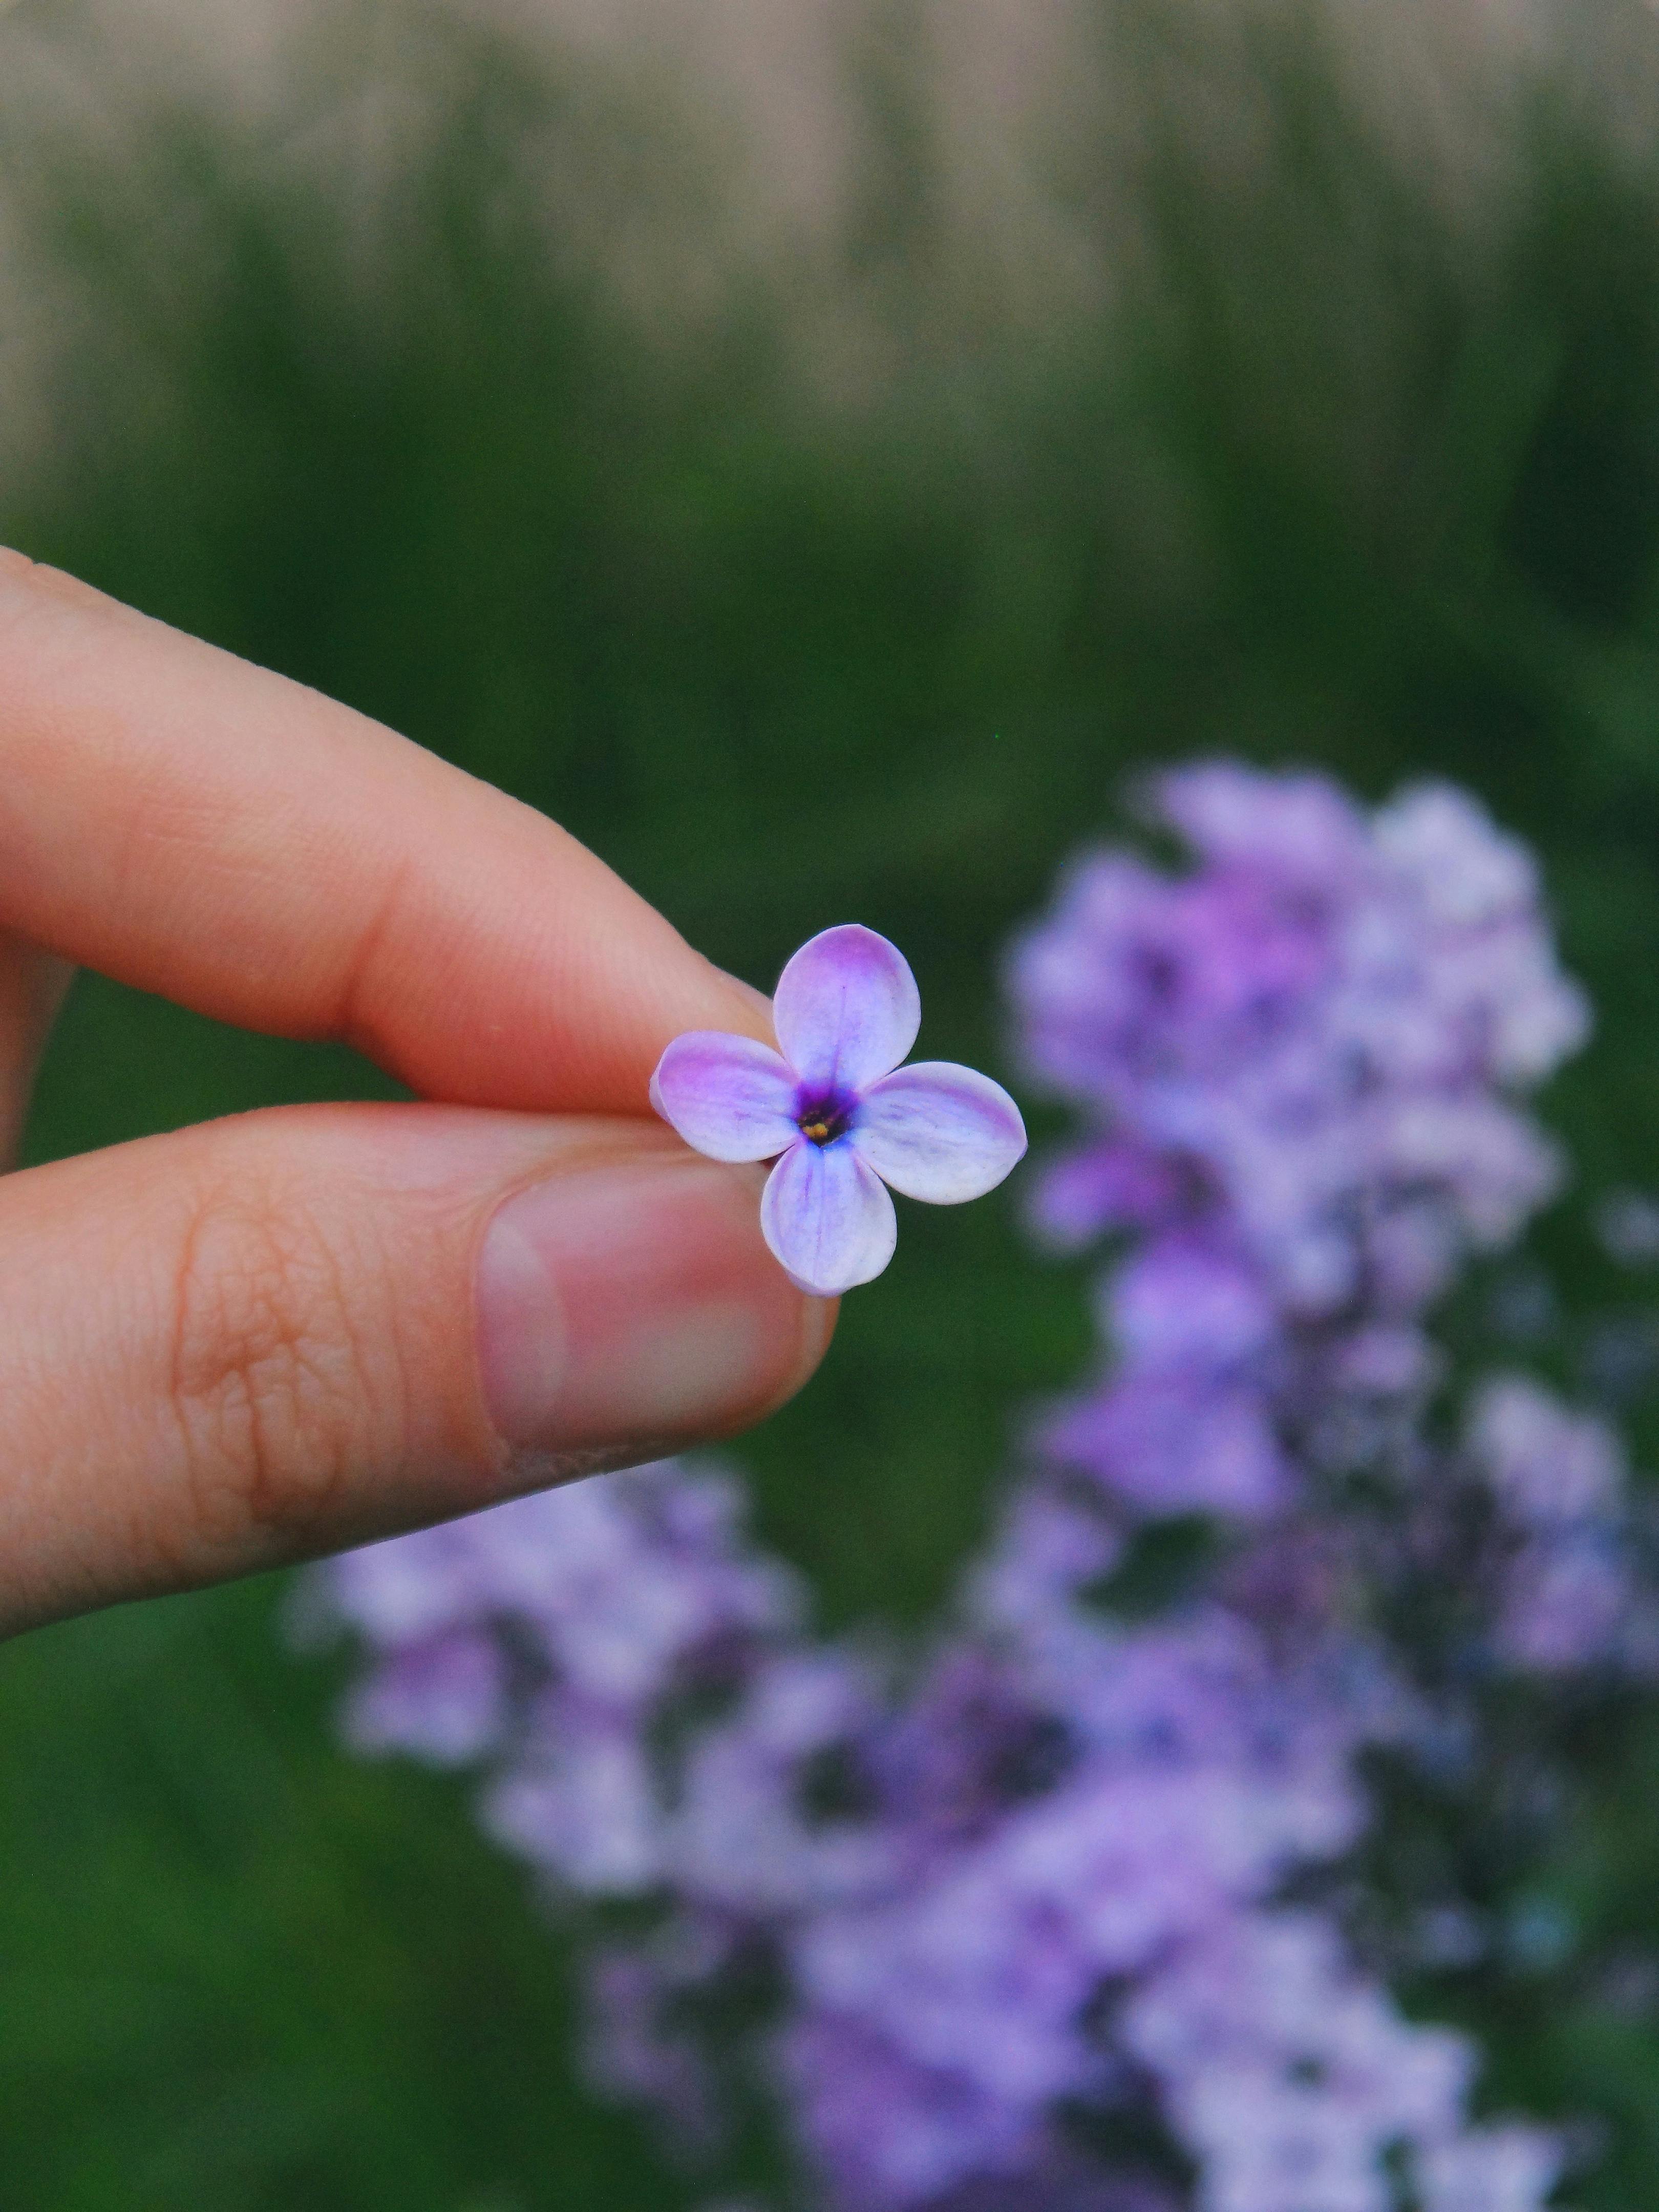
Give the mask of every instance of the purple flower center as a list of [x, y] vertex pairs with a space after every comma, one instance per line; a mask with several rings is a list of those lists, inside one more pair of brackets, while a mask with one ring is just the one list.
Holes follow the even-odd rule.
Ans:
[[856, 1102], [855, 1097], [837, 1091], [804, 1097], [798, 1099], [795, 1119], [801, 1133], [821, 1149], [833, 1143], [850, 1129]]

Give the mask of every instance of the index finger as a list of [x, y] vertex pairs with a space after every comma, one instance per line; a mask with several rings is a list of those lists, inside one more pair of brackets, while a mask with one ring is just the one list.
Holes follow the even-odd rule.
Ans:
[[644, 1112], [650, 1068], [672, 1036], [696, 1027], [767, 1034], [759, 1000], [692, 950], [670, 924], [585, 848], [549, 819], [348, 708], [156, 623], [14, 552], [0, 555], [0, 926], [70, 959], [223, 1020], [287, 1036], [347, 1041], [423, 1096], [465, 1103], [544, 1110]]

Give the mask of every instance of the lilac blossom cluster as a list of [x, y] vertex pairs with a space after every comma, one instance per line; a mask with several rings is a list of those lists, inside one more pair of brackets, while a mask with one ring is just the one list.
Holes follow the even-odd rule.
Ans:
[[[1360, 1760], [1478, 1731], [1481, 1684], [1516, 1673], [1545, 1681], [1659, 1664], [1653, 1607], [1632, 1562], [1623, 1462], [1608, 1431], [1518, 1374], [1482, 1380], [1455, 1410], [1427, 1330], [1433, 1304], [1471, 1256], [1510, 1243], [1556, 1184], [1559, 1164], [1522, 1102], [1584, 1033], [1583, 1002], [1557, 969], [1529, 858], [1460, 793], [1431, 786], [1368, 815], [1327, 781], [1212, 765], [1163, 778], [1154, 804], [1194, 856], [1180, 873], [1113, 852], [1083, 860], [1011, 963], [1029, 1073], [1080, 1109], [1083, 1140], [1037, 1182], [1033, 1212], [1051, 1243], [1119, 1238], [1099, 1292], [1107, 1363], [1098, 1381], [1041, 1421], [986, 1553], [968, 1566], [951, 1620], [923, 1652], [811, 1638], [799, 1585], [746, 1540], [733, 1478], [684, 1462], [598, 1480], [354, 1555], [321, 1571], [312, 1596], [369, 1649], [344, 1719], [353, 1745], [483, 1767], [483, 1821], [561, 1896], [640, 1899], [633, 1934], [591, 1938], [589, 2065], [599, 2087], [653, 2107], [687, 2147], [716, 2157], [734, 2105], [759, 2088], [785, 2117], [805, 2203], [859, 2212], [1528, 2212], [1553, 2201], [1563, 2145], [1542, 2127], [1473, 2117], [1480, 2053], [1467, 2036], [1407, 2019], [1316, 1878], [1347, 1863], [1373, 1818]], [[1160, 1529], [1186, 1545], [1187, 1569], [1154, 1610], [1132, 1595]]]
[[1137, 1239], [1102, 1289], [1102, 1328], [1115, 1357], [1109, 1380], [1064, 1412], [1048, 1439], [1058, 1455], [1088, 1468], [1129, 1508], [1260, 1516], [1281, 1513], [1311, 1474], [1346, 1466], [1390, 1425], [1378, 1415], [1419, 1397], [1433, 1366], [1423, 1317], [1471, 1251], [1502, 1248], [1556, 1187], [1557, 1156], [1517, 1100], [1582, 1040], [1588, 1021], [1581, 994], [1557, 969], [1529, 857], [1465, 795], [1443, 785], [1414, 787], [1370, 817], [1321, 777], [1264, 777], [1222, 763], [1168, 776], [1155, 788], [1158, 811], [1200, 856], [1195, 872], [1172, 878], [1119, 852], [1087, 856], [1072, 868], [1053, 914], [1016, 947], [1011, 974], [1033, 1075], [1081, 1109], [1085, 1135], [1038, 1183], [1033, 1212], [1040, 1234], [1067, 1247], [1117, 1231]]

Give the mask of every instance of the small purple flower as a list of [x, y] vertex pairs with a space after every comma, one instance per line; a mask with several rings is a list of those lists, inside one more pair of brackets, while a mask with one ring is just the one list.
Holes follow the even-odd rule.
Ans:
[[935, 1205], [979, 1198], [1003, 1181], [1027, 1149], [1023, 1119], [1010, 1096], [993, 1080], [965, 1066], [937, 1061], [900, 1066], [920, 1028], [920, 995], [909, 966], [889, 940], [855, 923], [824, 930], [794, 953], [781, 975], [773, 1005], [781, 1052], [741, 1035], [690, 1031], [669, 1044], [650, 1083], [653, 1106], [696, 1151], [726, 1163], [776, 1160], [762, 1199], [761, 1224], [769, 1246], [797, 1286], [814, 1295], [834, 1296], [880, 1274], [896, 1247], [896, 1221], [888, 1188]]

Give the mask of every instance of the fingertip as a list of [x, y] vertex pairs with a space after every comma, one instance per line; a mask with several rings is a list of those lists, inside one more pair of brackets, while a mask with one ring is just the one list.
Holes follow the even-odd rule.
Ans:
[[814, 1375], [829, 1351], [838, 1323], [841, 1302], [839, 1297], [824, 1297], [806, 1293], [802, 1295], [801, 1368], [780, 1404], [793, 1395]]
[[145, 619], [132, 610], [68, 573], [37, 560], [17, 549], [0, 546], [0, 587], [12, 587], [33, 601], [46, 598], [80, 611], [106, 615], [130, 623]]

